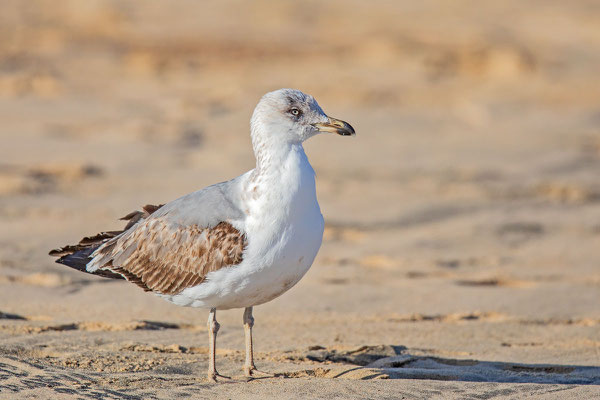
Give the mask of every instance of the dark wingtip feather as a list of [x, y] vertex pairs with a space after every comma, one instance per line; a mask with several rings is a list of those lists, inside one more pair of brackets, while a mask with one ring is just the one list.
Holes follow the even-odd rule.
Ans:
[[87, 263], [91, 260], [90, 254], [98, 247], [89, 247], [61, 256], [56, 262], [87, 273], [86, 267]]
[[142, 207], [142, 211], [135, 211], [130, 213], [120, 219], [129, 221], [123, 231], [108, 231], [82, 238], [78, 244], [66, 246], [51, 250], [49, 256], [59, 257], [56, 262], [84, 272], [111, 278], [125, 279], [122, 275], [108, 270], [97, 270], [93, 272], [88, 272], [86, 266], [91, 260], [91, 254], [99, 247], [105, 243], [123, 233], [141, 220], [146, 218], [165, 204], [155, 205], [148, 204]]
[[80, 240], [79, 245], [84, 246], [96, 245], [101, 244], [108, 239], [112, 239], [124, 231], [108, 231], [106, 232], [102, 232], [93, 236], [84, 237], [84, 238]]
[[100, 246], [90, 247], [78, 251], [74, 253], [63, 256], [56, 260], [56, 263], [62, 264], [82, 272], [88, 273], [108, 278], [119, 279], [125, 279], [121, 274], [115, 273], [109, 270], [100, 269], [90, 273], [87, 269], [87, 264], [93, 259], [89, 256]]
[[69, 254], [62, 249], [64, 248], [57, 248], [59, 249], [54, 249], [49, 252], [48, 255], [55, 257], [61, 257], [64, 255]]

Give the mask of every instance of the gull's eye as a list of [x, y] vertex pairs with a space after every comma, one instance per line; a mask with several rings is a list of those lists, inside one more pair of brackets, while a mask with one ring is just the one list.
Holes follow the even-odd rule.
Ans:
[[291, 108], [289, 111], [290, 114], [296, 117], [299, 117], [302, 113], [299, 109], [294, 107], [295, 108]]

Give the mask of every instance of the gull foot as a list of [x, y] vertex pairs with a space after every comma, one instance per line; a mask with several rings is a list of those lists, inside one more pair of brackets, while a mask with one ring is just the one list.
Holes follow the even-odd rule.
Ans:
[[208, 380], [216, 383], [218, 382], [218, 378], [221, 379], [231, 380], [231, 377], [222, 375], [220, 374], [216, 371], [209, 371], [208, 374]]
[[246, 376], [247, 380], [258, 379], [267, 378], [271, 378], [275, 377], [275, 375], [265, 372], [259, 370], [254, 366], [249, 366], [251, 367], [244, 366], [244, 375]]

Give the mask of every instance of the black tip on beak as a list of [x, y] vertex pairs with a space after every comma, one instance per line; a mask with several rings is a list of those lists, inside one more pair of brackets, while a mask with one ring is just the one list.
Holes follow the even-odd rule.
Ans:
[[335, 121], [342, 124], [340, 126], [336, 124], [336, 126], [338, 126], [336, 133], [342, 136], [352, 136], [356, 135], [354, 128], [351, 125], [344, 121], [338, 120]]
[[329, 117], [329, 121], [326, 123], [318, 123], [313, 125], [318, 128], [320, 132], [327, 132], [336, 133], [342, 136], [353, 136], [356, 134], [354, 129], [351, 125], [344, 121]]

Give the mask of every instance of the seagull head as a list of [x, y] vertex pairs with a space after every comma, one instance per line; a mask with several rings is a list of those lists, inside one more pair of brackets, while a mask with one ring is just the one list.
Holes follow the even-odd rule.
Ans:
[[282, 140], [289, 143], [299, 143], [319, 133], [336, 133], [342, 136], [354, 136], [355, 132], [352, 126], [344, 121], [333, 118], [326, 115], [315, 99], [311, 96], [294, 89], [280, 89], [264, 95], [256, 107], [251, 120], [252, 135], [261, 135], [263, 139], [276, 140]]

